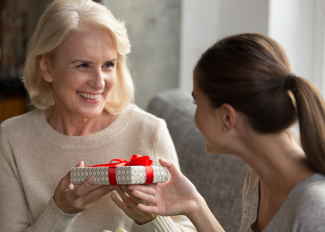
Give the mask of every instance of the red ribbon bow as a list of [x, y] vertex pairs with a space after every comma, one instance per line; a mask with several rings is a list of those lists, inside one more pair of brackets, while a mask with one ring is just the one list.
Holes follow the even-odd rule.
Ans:
[[109, 164], [102, 164], [91, 166], [86, 166], [89, 167], [110, 167], [109, 170], [109, 183], [112, 185], [117, 185], [116, 178], [116, 167], [123, 166], [144, 166], [146, 170], [147, 176], [145, 184], [149, 184], [153, 182], [154, 176], [153, 169], [151, 165], [153, 161], [152, 160], [151, 161], [149, 156], [143, 156], [135, 154], [134, 154], [129, 161], [122, 159], [112, 159]]

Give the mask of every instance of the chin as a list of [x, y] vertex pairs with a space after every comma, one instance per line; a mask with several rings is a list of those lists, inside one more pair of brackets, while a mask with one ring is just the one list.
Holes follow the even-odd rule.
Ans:
[[99, 116], [100, 116], [103, 111], [103, 108], [102, 110], [96, 109], [95, 110], [93, 109], [94, 110], [84, 111], [83, 110], [79, 112], [79, 115], [84, 118], [91, 119], [93, 119]]
[[207, 142], [206, 145], [205, 149], [208, 154], [215, 154], [215, 152], [213, 152], [213, 150], [209, 144]]

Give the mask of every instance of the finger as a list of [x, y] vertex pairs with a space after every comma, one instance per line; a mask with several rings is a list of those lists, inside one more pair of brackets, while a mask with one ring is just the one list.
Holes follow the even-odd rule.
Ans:
[[59, 187], [61, 191], [69, 189], [69, 186], [71, 182], [70, 181], [70, 172], [68, 172], [67, 175], [62, 178], [59, 184]]
[[128, 215], [128, 216], [132, 214], [132, 211], [128, 205], [126, 204], [121, 200], [120, 200], [116, 194], [117, 193], [113, 193], [112, 195], [111, 193], [111, 197], [114, 203]]
[[142, 211], [149, 213], [155, 214], [159, 214], [159, 211], [157, 207], [155, 206], [147, 206], [142, 204], [138, 204], [137, 207], [139, 209]]
[[[62, 191], [63, 190], [70, 190], [70, 186], [71, 188], [70, 183], [71, 183], [70, 178], [70, 171], [69, 171], [66, 176], [62, 178], [59, 184]], [[82, 161], [81, 161], [75, 166], [78, 167], [82, 167], [84, 166], [84, 162]]]
[[80, 200], [82, 205], [91, 205], [93, 204], [100, 199], [109, 193], [115, 190], [115, 187], [110, 185], [106, 186], [106, 185], [104, 186], [100, 186], [96, 188], [91, 190], [81, 197]]
[[134, 196], [142, 200], [151, 204], [156, 205], [156, 198], [154, 196], [146, 194], [146, 193], [141, 192], [137, 190], [133, 190], [132, 193]]
[[74, 185], [71, 183], [70, 182], [68, 190], [73, 190], [74, 189]]
[[170, 161], [163, 159], [159, 159], [159, 162], [162, 166], [167, 167], [167, 168], [170, 173], [172, 177], [177, 177], [183, 174], [176, 168], [176, 167], [172, 161]]
[[155, 186], [157, 185], [155, 184], [153, 185], [131, 185], [127, 186], [128, 189], [132, 191], [133, 190], [137, 190], [144, 193], [151, 195], [155, 195], [155, 191], [156, 191], [154, 187]]
[[76, 167], [84, 167], [84, 162], [82, 161], [80, 161], [77, 165]]
[[113, 186], [100, 186], [90, 191], [86, 194], [76, 200], [76, 205], [77, 205], [84, 210], [88, 209], [90, 207], [107, 194], [115, 190]]
[[71, 192], [72, 197], [76, 199], [82, 196], [87, 193], [88, 190], [90, 189], [91, 185], [95, 179], [95, 177], [93, 176], [88, 177], [86, 180], [85, 180], [83, 184], [82, 184], [77, 188], [72, 191]]
[[139, 204], [139, 203], [147, 205], [151, 203], [148, 202], [145, 202], [144, 200], [137, 197], [133, 195], [131, 190], [127, 189], [125, 185], [124, 187], [123, 184], [121, 187], [127, 194], [135, 203]]
[[115, 188], [117, 192], [125, 204], [127, 204], [130, 208], [134, 208], [136, 207], [137, 203], [132, 200], [125, 192], [126, 191], [124, 191], [119, 187], [121, 186], [118, 186]]
[[126, 192], [129, 197], [131, 197], [131, 200], [132, 198], [131, 194], [132, 196], [132, 194], [130, 190], [125, 187], [127, 186], [123, 185], [120, 185], [120, 189], [125, 192]]
[[121, 185], [120, 187], [123, 191], [127, 193], [127, 194], [134, 202], [138, 203], [142, 203], [143, 202], [139, 202], [142, 200], [136, 197], [132, 194], [131, 190], [127, 189], [125, 185]]

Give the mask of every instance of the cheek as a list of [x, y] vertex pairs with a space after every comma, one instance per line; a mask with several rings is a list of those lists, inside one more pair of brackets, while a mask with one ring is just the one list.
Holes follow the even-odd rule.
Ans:
[[105, 84], [106, 89], [109, 90], [113, 88], [116, 83], [117, 79], [116, 74], [115, 72], [114, 74], [110, 75], [108, 79], [106, 79]]
[[196, 126], [199, 130], [202, 134], [201, 125], [200, 118], [200, 114], [197, 108], [196, 110], [194, 118], [194, 121]]
[[194, 119], [196, 126], [199, 130], [203, 136], [206, 140], [211, 140], [215, 135], [215, 129], [214, 131], [215, 125], [213, 119], [209, 113], [210, 112], [205, 111], [201, 111], [197, 109], [195, 113]]
[[54, 88], [56, 88], [56, 90], [61, 91], [73, 90], [78, 88], [85, 82], [85, 78], [84, 77], [71, 72], [59, 72], [61, 73], [57, 73], [53, 79], [53, 83], [52, 81], [53, 87]]

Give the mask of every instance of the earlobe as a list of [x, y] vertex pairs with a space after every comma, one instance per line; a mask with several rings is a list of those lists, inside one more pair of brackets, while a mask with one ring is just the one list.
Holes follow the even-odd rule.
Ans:
[[50, 72], [50, 63], [48, 57], [45, 55], [41, 55], [43, 56], [38, 57], [38, 65], [39, 67], [43, 77], [45, 81], [49, 82], [53, 82], [53, 79]]
[[223, 127], [228, 129], [224, 131], [230, 130], [235, 126], [236, 122], [236, 112], [234, 108], [230, 105], [228, 104], [224, 104], [221, 106], [223, 114], [222, 115], [222, 120], [224, 125], [225, 126]]

